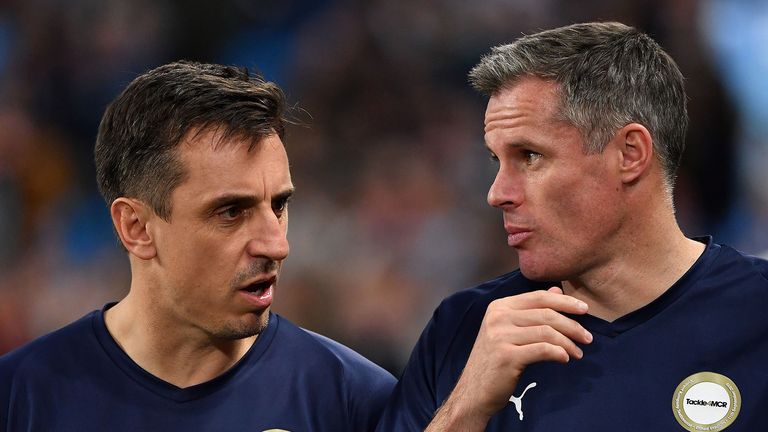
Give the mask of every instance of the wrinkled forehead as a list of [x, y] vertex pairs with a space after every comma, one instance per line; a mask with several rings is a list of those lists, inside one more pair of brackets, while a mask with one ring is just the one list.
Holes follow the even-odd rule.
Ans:
[[241, 134], [231, 134], [223, 129], [209, 128], [188, 133], [177, 148], [176, 156], [183, 176], [182, 185], [192, 182], [199, 183], [199, 187], [219, 185], [246, 181], [251, 173], [261, 173], [270, 177], [272, 182], [290, 182], [290, 170], [286, 150], [278, 134], [272, 134], [259, 139]]
[[179, 202], [176, 198], [193, 202], [210, 201], [219, 196], [249, 196], [256, 201], [264, 200], [292, 187], [289, 163], [285, 149], [278, 135], [274, 134], [264, 138], [250, 151], [248, 142], [238, 142], [237, 138], [232, 138], [232, 142], [223, 142], [215, 147], [211, 141], [219, 137], [202, 134], [193, 142], [183, 144], [180, 148], [180, 159], [185, 172], [185, 178], [173, 192], [174, 202]]
[[498, 126], [502, 126], [507, 122], [523, 117], [537, 118], [543, 121], [557, 121], [561, 119], [560, 110], [560, 95], [559, 86], [554, 82], [535, 77], [524, 77], [503, 86], [489, 98], [485, 113], [484, 123], [486, 132]]

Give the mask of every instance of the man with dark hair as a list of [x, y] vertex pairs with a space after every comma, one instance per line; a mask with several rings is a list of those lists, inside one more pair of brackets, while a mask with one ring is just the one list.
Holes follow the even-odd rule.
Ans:
[[684, 236], [675, 219], [672, 193], [687, 126], [686, 101], [682, 75], [672, 59], [648, 36], [620, 23], [587, 23], [540, 32], [494, 49], [469, 73], [472, 85], [490, 98], [485, 115], [485, 142], [499, 170], [487, 196], [489, 204], [501, 210], [508, 244], [518, 252], [520, 269], [443, 300], [424, 331], [378, 427], [383, 431], [638, 431], [763, 430], [764, 407], [768, 404], [767, 342], [768, 262], [714, 243], [710, 237], [692, 239]]
[[105, 111], [96, 143], [95, 156], [99, 187], [109, 207], [116, 232], [129, 257], [132, 279], [127, 297], [0, 358], [0, 430], [135, 431], [267, 431], [372, 431], [395, 381], [390, 374], [344, 346], [296, 326], [270, 311], [281, 266], [289, 251], [287, 239], [288, 202], [294, 191], [283, 141], [285, 96], [276, 85], [235, 67], [181, 62], [162, 66], [138, 77]]

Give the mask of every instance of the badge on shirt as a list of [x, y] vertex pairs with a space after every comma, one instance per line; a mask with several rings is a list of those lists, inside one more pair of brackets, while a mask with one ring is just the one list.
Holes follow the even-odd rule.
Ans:
[[675, 418], [683, 428], [691, 432], [706, 431], [721, 431], [731, 425], [738, 416], [741, 406], [741, 396], [738, 388], [734, 382], [726, 376], [711, 372], [699, 372], [684, 379], [676, 388], [672, 400], [672, 407]]

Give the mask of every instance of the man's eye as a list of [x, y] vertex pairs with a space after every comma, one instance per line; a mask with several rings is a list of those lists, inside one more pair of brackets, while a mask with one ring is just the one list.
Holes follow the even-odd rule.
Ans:
[[281, 216], [287, 207], [289, 200], [288, 198], [284, 198], [275, 201], [272, 206], [273, 210], [276, 215]]
[[235, 220], [242, 216], [243, 212], [243, 209], [236, 207], [227, 207], [217, 214], [223, 219], [229, 221]]
[[542, 155], [536, 152], [525, 150], [527, 151], [523, 151], [526, 163], [530, 165], [531, 164], [535, 162], [540, 158], [542, 157]]

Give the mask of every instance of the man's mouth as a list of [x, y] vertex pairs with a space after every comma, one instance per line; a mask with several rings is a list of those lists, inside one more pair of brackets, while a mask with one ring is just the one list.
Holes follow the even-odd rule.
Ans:
[[505, 230], [507, 233], [507, 241], [509, 246], [514, 247], [518, 247], [526, 240], [531, 236], [532, 232], [526, 228], [513, 226], [509, 225], [505, 225]]
[[262, 278], [254, 281], [238, 290], [241, 294], [241, 297], [255, 310], [264, 310], [272, 304], [274, 291], [277, 280], [277, 275], [273, 275], [267, 278]]
[[248, 285], [240, 290], [259, 296], [263, 295], [268, 290], [276, 283], [276, 275], [269, 278], [257, 281]]

